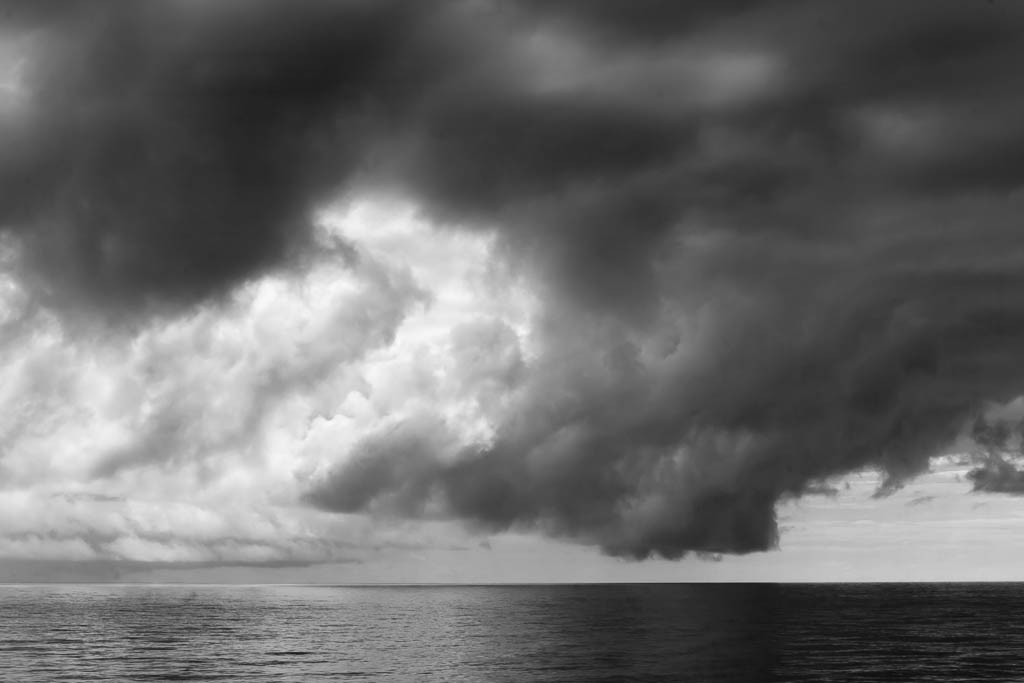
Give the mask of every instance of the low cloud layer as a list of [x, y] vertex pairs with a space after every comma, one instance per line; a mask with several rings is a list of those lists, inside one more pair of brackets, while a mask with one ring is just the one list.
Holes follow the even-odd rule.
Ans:
[[[0, 224], [17, 248], [12, 267], [29, 300], [67, 320], [82, 312], [133, 322], [212, 306], [271, 273], [302, 271], [325, 256], [312, 217], [333, 199], [386, 190], [417, 204], [437, 230], [494, 234], [493, 258], [517, 272], [540, 304], [527, 335], [497, 313], [452, 321], [445, 360], [426, 356], [404, 390], [425, 399], [390, 414], [357, 437], [319, 441], [317, 464], [298, 478], [306, 500], [328, 510], [386, 517], [459, 518], [486, 529], [535, 528], [633, 557], [764, 550], [777, 544], [776, 501], [816, 490], [830, 476], [872, 467], [884, 472], [883, 492], [918, 474], [983, 412], [1024, 392], [1024, 285], [1020, 230], [1024, 91], [1019, 69], [1024, 12], [1014, 3], [912, 2], [625, 3], [602, 2], [200, 2], [165, 0], [151, 3], [0, 3], [11, 27], [12, 63], [0, 130]], [[151, 422], [89, 476], [111, 476], [149, 458], [185, 463], [200, 443], [231, 453], [247, 453], [249, 430], [219, 441], [185, 428], [182, 415], [217, 404], [211, 397], [178, 396], [171, 385], [164, 393], [166, 422]], [[249, 367], [265, 380], [241, 385], [239, 415], [262, 419], [260, 401], [354, 360], [345, 348], [304, 349], [298, 374]], [[382, 346], [408, 315], [412, 288], [377, 286], [382, 332], [349, 317], [335, 323], [349, 335], [362, 330]]]

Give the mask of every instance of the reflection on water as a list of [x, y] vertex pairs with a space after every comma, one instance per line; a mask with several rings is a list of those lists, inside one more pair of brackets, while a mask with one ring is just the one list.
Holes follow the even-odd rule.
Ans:
[[377, 681], [738, 681], [1011, 680], [1024, 674], [1024, 584], [789, 585], [727, 585], [494, 586], [490, 587], [170, 586], [0, 586], [0, 680], [21, 682], [59, 680], [261, 680], [294, 681], [363, 679]]

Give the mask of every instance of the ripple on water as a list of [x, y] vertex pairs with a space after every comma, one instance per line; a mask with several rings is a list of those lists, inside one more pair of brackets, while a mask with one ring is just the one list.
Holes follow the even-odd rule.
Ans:
[[0, 680], [24, 683], [56, 680], [309, 681], [345, 678], [379, 681], [737, 681], [1014, 680], [1024, 667], [1024, 584], [722, 585], [505, 586], [479, 587], [181, 586], [0, 586]]

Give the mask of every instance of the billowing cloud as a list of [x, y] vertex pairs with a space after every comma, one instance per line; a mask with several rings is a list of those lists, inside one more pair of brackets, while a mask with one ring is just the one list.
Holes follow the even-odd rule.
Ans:
[[[426, 254], [419, 252], [428, 226], [411, 211], [390, 203], [369, 202], [334, 209], [316, 232], [325, 252], [298, 272], [270, 275], [237, 287], [219, 300], [128, 328], [88, 327], [65, 321], [46, 308], [25, 307], [24, 285], [12, 279], [0, 304], [0, 311], [17, 325], [3, 345], [0, 439], [0, 558], [43, 564], [55, 571], [70, 561], [80, 571], [116, 572], [171, 564], [195, 567], [219, 565], [292, 566], [312, 563], [361, 561], [384, 549], [418, 548], [430, 537], [440, 544], [457, 543], [458, 534], [440, 535], [316, 511], [297, 503], [302, 484], [349, 443], [431, 407], [446, 406], [463, 434], [479, 434], [481, 417], [500, 398], [458, 401], [456, 395], [468, 386], [484, 386], [488, 364], [477, 349], [489, 350], [505, 335], [519, 339], [509, 325], [522, 322], [507, 291], [496, 299], [498, 281], [488, 266], [489, 243], [479, 236], [436, 236]], [[438, 359], [475, 356], [484, 369], [453, 367], [449, 378]], [[477, 294], [467, 299], [460, 294], [471, 287]]]
[[[204, 3], [168, 0], [154, 3], [3, 4], [20, 32], [19, 103], [0, 123], [0, 139], [11, 151], [0, 160], [0, 220], [16, 247], [26, 312], [38, 305], [66, 323], [81, 309], [142, 321], [194, 315], [141, 338], [156, 374], [129, 369], [155, 413], [116, 432], [82, 428], [84, 441], [111, 445], [88, 461], [90, 476], [116, 477], [151, 459], [183, 467], [217, 451], [226, 463], [251, 451], [268, 419], [286, 432], [293, 414], [264, 407], [378, 352], [368, 406], [325, 399], [324, 423], [293, 449], [307, 466], [298, 474], [307, 500], [326, 510], [384, 516], [460, 518], [487, 529], [536, 528], [634, 557], [763, 550], [777, 543], [776, 501], [816, 489], [829, 475], [880, 468], [886, 492], [918, 474], [988, 406], [1021, 395], [1024, 328], [1019, 229], [1024, 169], [1014, 152], [1024, 136], [1019, 60], [1022, 10], [1012, 3], [908, 2], [659, 3], [389, 2]], [[177, 325], [215, 327], [235, 297], [311, 270], [324, 257], [313, 218], [335, 199], [386, 191], [420, 207], [440, 237], [495, 235], [492, 267], [511, 266], [531, 292], [492, 296], [495, 312], [420, 319], [409, 313], [411, 289], [336, 256], [337, 269], [355, 268], [373, 286], [342, 309], [316, 309], [342, 336], [304, 344], [302, 326], [290, 323], [266, 337], [267, 363], [235, 363], [230, 387], [213, 391], [210, 367], [184, 373], [156, 350]], [[15, 433], [42, 419], [71, 422], [46, 359], [15, 390], [40, 418], [11, 420]], [[525, 317], [505, 316], [514, 296], [539, 302]], [[434, 340], [407, 356], [402, 330]], [[204, 412], [221, 415], [216, 434], [191, 418]], [[356, 430], [346, 416], [374, 414]], [[255, 326], [244, 339], [265, 339]]]

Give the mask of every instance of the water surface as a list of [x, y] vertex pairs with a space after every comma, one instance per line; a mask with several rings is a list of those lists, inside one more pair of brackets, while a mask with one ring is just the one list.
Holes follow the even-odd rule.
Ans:
[[110, 585], [0, 586], [0, 680], [17, 682], [139, 680], [220, 681], [312, 681], [335, 680], [405, 681], [923, 681], [1024, 680], [1024, 584], [854, 584], [828, 585], [720, 584], [504, 586], [146, 586]]

